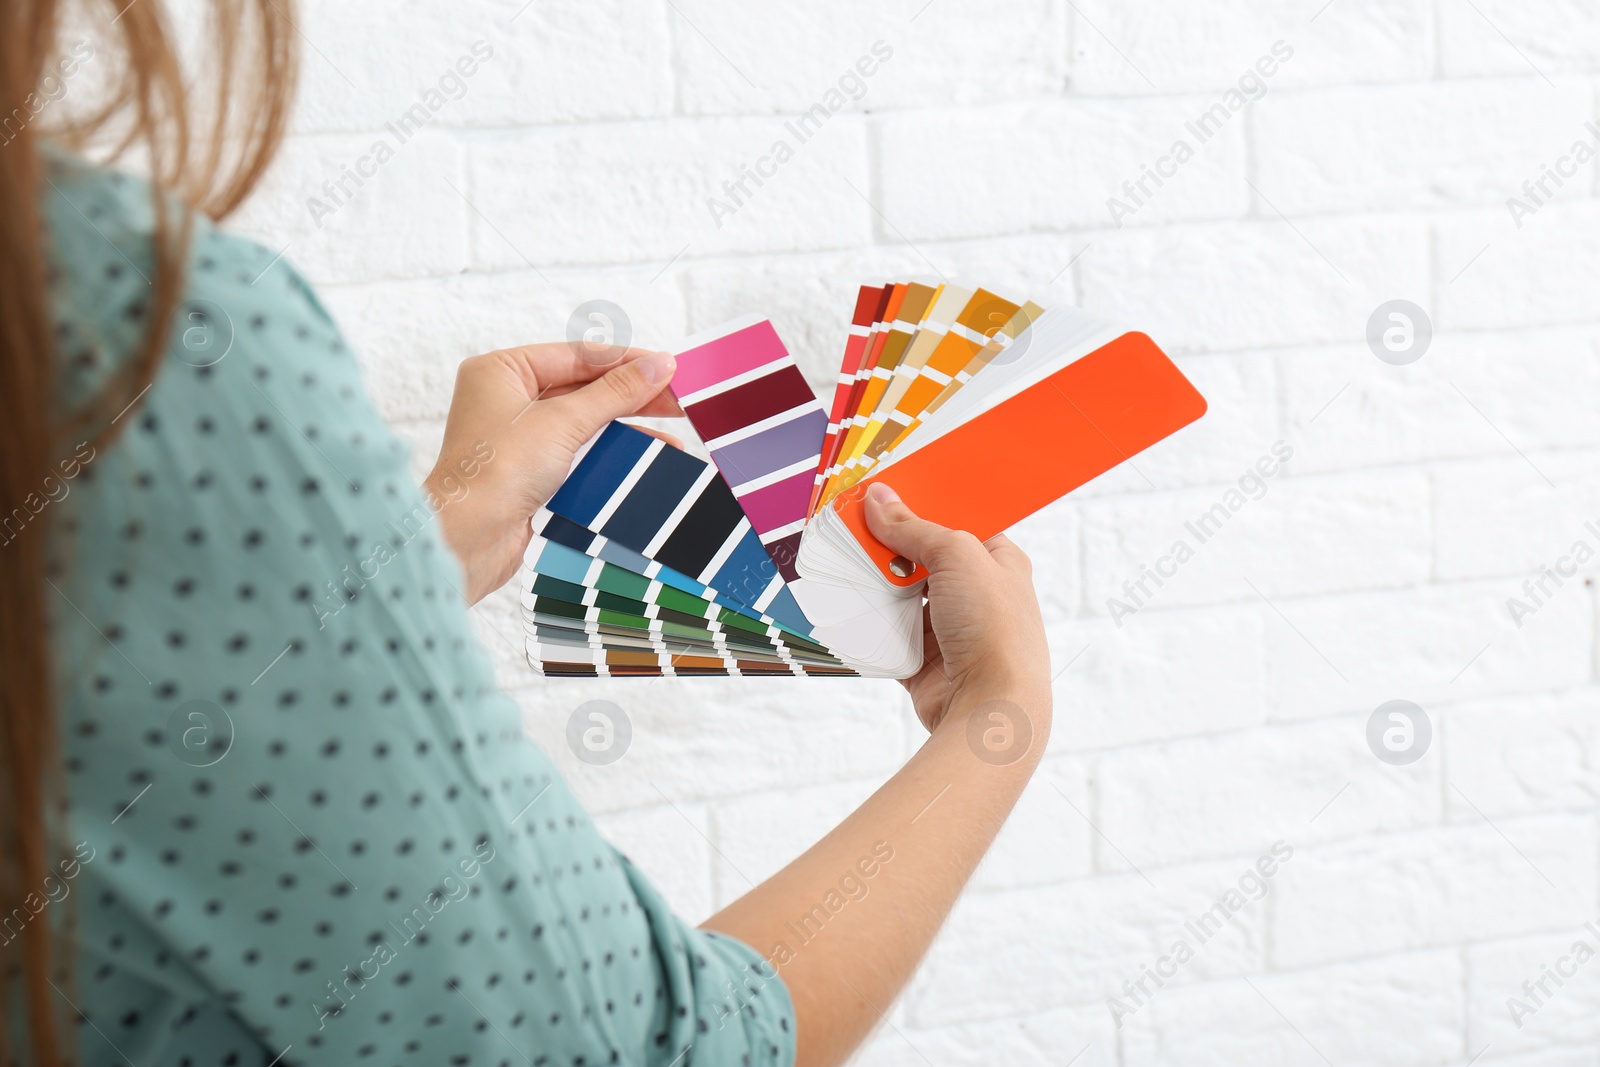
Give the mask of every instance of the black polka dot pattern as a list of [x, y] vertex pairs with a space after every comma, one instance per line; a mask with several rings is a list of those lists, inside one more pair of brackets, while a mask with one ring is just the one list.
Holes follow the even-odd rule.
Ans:
[[[629, 862], [604, 842], [543, 753], [523, 740], [517, 706], [498, 691], [459, 597], [460, 573], [408, 472], [405, 449], [366, 403], [357, 363], [313, 292], [275, 252], [198, 226], [187, 293], [162, 370], [113, 443], [85, 465], [53, 512], [51, 628], [61, 691], [70, 834], [80, 862], [69, 882], [81, 951], [76, 964], [77, 1045], [84, 1065], [415, 1064], [419, 1065], [792, 1064], [793, 1009], [785, 987], [748, 946], [685, 925]], [[95, 394], [133, 350], [148, 323], [151, 214], [143, 185], [55, 156], [45, 193], [52, 234], [62, 394], [70, 407]]]

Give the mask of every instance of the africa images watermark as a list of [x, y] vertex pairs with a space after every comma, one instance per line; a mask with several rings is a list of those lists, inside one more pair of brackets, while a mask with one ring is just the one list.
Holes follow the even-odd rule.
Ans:
[[8, 145], [50, 106], [65, 97], [68, 90], [68, 81], [78, 73], [83, 65], [93, 60], [96, 54], [93, 45], [84, 38], [73, 43], [69, 53], [63, 56], [52, 65], [46, 63], [37, 90], [28, 93], [20, 106], [15, 107], [0, 120], [0, 145]]
[[1294, 47], [1280, 39], [1239, 76], [1234, 87], [1227, 89], [1218, 100], [1193, 119], [1185, 122], [1184, 129], [1188, 136], [1177, 138], [1166, 152], [1151, 163], [1142, 164], [1140, 176], [1124, 181], [1121, 188], [1122, 196], [1109, 196], [1106, 206], [1112, 222], [1119, 228], [1152, 201], [1167, 181], [1176, 177], [1181, 167], [1198, 155], [1197, 150], [1218, 135], [1235, 116], [1268, 94], [1268, 82], [1294, 55]]
[[310, 602], [320, 630], [378, 576], [382, 568], [395, 559], [431, 523], [444, 508], [465, 498], [470, 491], [470, 483], [495, 456], [494, 448], [485, 441], [477, 441], [468, 456], [458, 461], [454, 470], [439, 481], [443, 493], [427, 490], [428, 503], [416, 503], [397, 520], [390, 520], [387, 524], [392, 535], [389, 542], [374, 542], [372, 550], [361, 559], [345, 564], [337, 578], [325, 580], [319, 598]]
[[346, 968], [338, 984], [329, 979], [324, 985], [329, 1000], [319, 1003], [312, 1000], [311, 1007], [317, 1017], [319, 1030], [324, 1028], [329, 1019], [339, 1017], [366, 985], [377, 979], [383, 968], [398, 958], [398, 951], [424, 935], [429, 924], [449, 906], [467, 898], [472, 892], [472, 883], [486, 865], [496, 858], [495, 850], [487, 840], [479, 840], [472, 855], [458, 860], [454, 868], [445, 873], [438, 886], [426, 894], [421, 904], [414, 906], [397, 921], [391, 918], [386, 925], [397, 934], [397, 944], [392, 947], [387, 937], [377, 943], [371, 952], [354, 966]]
[[1165, 583], [1177, 575], [1181, 567], [1196, 556], [1198, 550], [1218, 534], [1226, 524], [1250, 502], [1262, 499], [1269, 491], [1269, 482], [1294, 455], [1293, 447], [1280, 439], [1237, 479], [1237, 487], [1229, 487], [1218, 502], [1184, 525], [1187, 536], [1177, 538], [1167, 552], [1152, 563], [1142, 564], [1137, 578], [1125, 580], [1122, 586], [1123, 599], [1114, 596], [1107, 599], [1107, 611], [1119, 630], [1125, 620], [1146, 607]]
[[1227, 927], [1249, 905], [1263, 900], [1269, 893], [1269, 882], [1294, 853], [1294, 848], [1279, 839], [1264, 853], [1207, 909], [1184, 924], [1184, 935], [1175, 940], [1168, 952], [1143, 969], [1138, 977], [1124, 981], [1121, 996], [1108, 997], [1107, 1006], [1118, 1029], [1122, 1027], [1124, 1020], [1141, 1010], [1167, 982], [1175, 978], [1206, 944]]
[[1519, 1030], [1546, 1005], [1552, 1001], [1569, 980], [1573, 979], [1584, 966], [1598, 954], [1596, 946], [1600, 946], [1600, 927], [1592, 920], [1584, 923], [1583, 930], [1589, 936], [1581, 936], [1572, 943], [1567, 952], [1556, 959], [1553, 964], [1542, 964], [1538, 975], [1522, 982], [1520, 997], [1515, 995], [1508, 997], [1506, 1004], [1509, 1016]]
[[20, 505], [12, 509], [10, 513], [0, 518], [0, 543], [8, 545], [15, 540], [26, 526], [52, 503], [60, 503], [70, 494], [72, 481], [97, 454], [92, 445], [84, 442], [78, 445], [73, 454], [57, 463], [57, 473], [48, 474], [41, 480], [40, 492], [30, 492]]
[[859, 903], [870, 894], [870, 882], [895, 856], [895, 849], [884, 840], [873, 842], [870, 855], [863, 855], [826, 890], [816, 904], [795, 919], [784, 923], [784, 929], [795, 940], [792, 946], [787, 939], [779, 939], [762, 955], [766, 965], [757, 964], [752, 967], [755, 977], [741, 984], [730, 978], [726, 986], [727, 998], [717, 1004], [719, 1030], [730, 1021], [737, 1021], [745, 1005], [769, 982], [777, 978], [779, 969], [796, 958], [800, 950], [821, 936], [829, 922], [853, 902]]
[[844, 108], [849, 101], [860, 101], [867, 92], [868, 82], [894, 55], [893, 47], [880, 39], [858, 58], [853, 66], [844, 71], [818, 102], [795, 118], [784, 122], [785, 136], [775, 140], [767, 152], [750, 163], [740, 163], [738, 176], [722, 183], [723, 198], [707, 196], [706, 205], [718, 229], [753, 197], [758, 190], [795, 156], [798, 149], [814, 137], [831, 117]]
[[1517, 629], [1522, 629], [1527, 618], [1541, 611], [1569, 581], [1579, 575], [1580, 570], [1600, 555], [1595, 546], [1600, 540], [1600, 523], [1589, 519], [1582, 528], [1587, 536], [1576, 539], [1566, 553], [1557, 558], [1554, 563], [1543, 565], [1535, 576], [1524, 580], [1520, 593], [1506, 598], [1506, 609]]
[[1539, 176], [1524, 181], [1521, 191], [1525, 199], [1514, 195], [1507, 198], [1506, 207], [1516, 228], [1520, 230], [1527, 219], [1532, 217], [1571, 179], [1577, 177], [1580, 168], [1592, 162], [1600, 153], [1600, 123], [1591, 118], [1583, 128], [1588, 137], [1574, 140], [1568, 151], [1551, 163], [1543, 163]]
[[15, 941], [26, 927], [51, 904], [63, 902], [71, 893], [71, 883], [81, 871], [83, 866], [95, 859], [96, 851], [88, 842], [80, 842], [75, 846], [73, 856], [58, 861], [59, 874], [51, 873], [44, 877], [40, 892], [29, 892], [19, 906], [0, 919], [0, 936], [6, 946]]
[[335, 214], [355, 198], [362, 188], [419, 132], [432, 123], [449, 102], [461, 100], [468, 91], [467, 81], [494, 56], [493, 47], [481, 38], [439, 75], [435, 85], [423, 90], [419, 101], [384, 126], [390, 137], [380, 136], [368, 149], [351, 163], [341, 164], [338, 177], [324, 181], [321, 190], [323, 197], [309, 196], [306, 206], [313, 221], [320, 230], [325, 219]]

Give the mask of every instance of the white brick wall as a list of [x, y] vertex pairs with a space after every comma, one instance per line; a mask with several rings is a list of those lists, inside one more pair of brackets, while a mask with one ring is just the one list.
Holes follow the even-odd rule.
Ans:
[[[1058, 675], [1053, 751], [911, 989], [857, 1060], [865, 1064], [1572, 1066], [1600, 1061], [1600, 963], [1585, 964], [1518, 1020], [1507, 1003], [1600, 927], [1600, 695], [1592, 562], [1517, 626], [1505, 603], [1600, 521], [1600, 168], [1587, 161], [1519, 225], [1505, 204], [1590, 134], [1600, 83], [1600, 14], [1585, 0], [931, 0], [774, 6], [715, 0], [475, 0], [451, 3], [304, 0], [305, 72], [295, 135], [241, 222], [314, 277], [359, 349], [381, 408], [430, 460], [458, 359], [496, 346], [559, 338], [579, 302], [606, 297], [627, 309], [638, 342], [658, 345], [742, 311], [771, 315], [819, 388], [832, 376], [855, 286], [873, 276], [944, 273], [1117, 316], [1155, 335], [1211, 399], [1206, 420], [1018, 528], [1036, 562]], [[704, 917], [814, 840], [913, 751], [921, 732], [896, 686], [864, 682], [540, 683], [521, 666], [514, 606], [502, 595], [478, 609], [483, 637], [527, 711], [529, 733], [558, 757], [599, 822], [693, 918]], [[1114, 619], [1108, 603], [1280, 439], [1294, 458], [1135, 615]], [[1247, 105], [1119, 227], [1107, 206], [1280, 41], [1291, 49]], [[1295, 850], [1230, 924], [1130, 1015], [1110, 1006], [1280, 839]], [[881, 39], [894, 53], [730, 218], [707, 208]], [[416, 133], [337, 204], [325, 193], [479, 41], [493, 49]], [[605, 769], [580, 764], [565, 748], [565, 719], [578, 702], [603, 696], [627, 708], [636, 733], [628, 755]], [[1380, 763], [1364, 740], [1368, 714], [1393, 697], [1422, 703], [1435, 729], [1430, 751], [1407, 768]], [[1437, 336], [1414, 366], [1380, 363], [1363, 341], [1371, 311], [1393, 297], [1426, 307]]]

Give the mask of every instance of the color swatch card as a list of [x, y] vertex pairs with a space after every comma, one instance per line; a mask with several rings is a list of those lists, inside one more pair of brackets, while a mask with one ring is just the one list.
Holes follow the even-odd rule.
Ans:
[[784, 579], [794, 579], [793, 566], [816, 475], [820, 443], [829, 422], [811, 388], [769, 321], [748, 317], [686, 340], [676, 354], [678, 366], [671, 388]]
[[1147, 336], [1117, 328], [1073, 308], [1046, 309], [975, 286], [916, 280], [860, 287], [833, 396], [825, 409], [769, 321], [747, 316], [689, 338], [678, 346], [673, 391], [710, 456], [710, 464], [625, 424], [613, 423], [590, 443], [535, 524], [520, 583], [530, 662], [544, 673], [568, 675], [850, 675], [907, 677], [922, 667], [924, 568], [879, 544], [867, 527], [863, 502], [868, 485], [882, 480], [924, 518], [988, 538], [1201, 417], [1206, 402]]
[[611, 424], [585, 448], [562, 487], [534, 520], [534, 537], [525, 556], [521, 585], [530, 664], [549, 674], [638, 674], [853, 673], [808, 634], [811, 629], [716, 467], [622, 422]]

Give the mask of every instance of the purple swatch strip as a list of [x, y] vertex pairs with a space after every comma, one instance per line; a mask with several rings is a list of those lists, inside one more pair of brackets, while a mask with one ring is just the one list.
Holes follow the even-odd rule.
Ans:
[[[820, 442], [826, 429], [827, 416], [819, 407], [803, 414], [794, 419], [712, 452], [710, 458], [734, 487], [818, 455]], [[800, 513], [793, 518], [803, 517], [804, 506], [803, 502]]]

